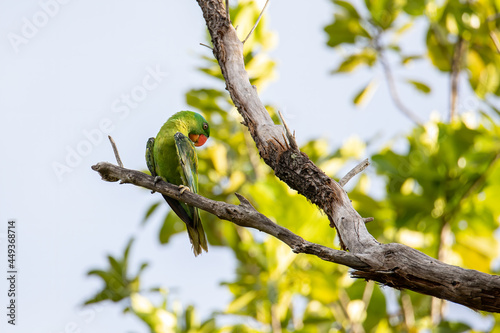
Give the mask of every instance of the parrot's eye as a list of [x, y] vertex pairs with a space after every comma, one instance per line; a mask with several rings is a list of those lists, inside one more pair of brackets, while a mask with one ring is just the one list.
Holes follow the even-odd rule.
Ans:
[[203, 129], [206, 130], [208, 129], [208, 124], [206, 123], [203, 124]]

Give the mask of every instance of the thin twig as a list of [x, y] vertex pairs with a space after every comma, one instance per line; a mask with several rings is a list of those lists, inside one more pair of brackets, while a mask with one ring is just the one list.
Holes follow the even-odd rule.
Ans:
[[389, 93], [396, 107], [411, 120], [418, 125], [422, 124], [421, 120], [409, 109], [404, 105], [399, 97], [392, 71], [386, 58], [383, 48], [380, 44], [381, 31], [374, 40], [374, 47], [379, 55], [379, 59], [382, 66], [389, 90]]
[[267, 6], [269, 2], [269, 0], [267, 0], [256, 22], [249, 33], [248, 34], [246, 38], [244, 39], [242, 43], [244, 44], [251, 35], [257, 26]]
[[229, 21], [230, 21], [229, 8], [229, 0], [226, 0], [225, 3], [226, 11], [226, 15]]
[[500, 54], [500, 42], [494, 31], [490, 31], [490, 34], [489, 34], [495, 46], [498, 53]]
[[287, 125], [281, 112], [282, 111], [278, 111], [278, 114], [282, 122], [286, 132], [286, 136], [290, 145], [292, 149], [298, 149], [298, 145], [296, 141], [295, 136], [296, 135], [292, 134]]
[[112, 146], [117, 163], [120, 167], [123, 167], [123, 164], [119, 155], [117, 147], [115, 142], [111, 136], [109, 135], [108, 134], [108, 138]]
[[351, 179], [356, 175], [361, 172], [365, 169], [370, 165], [369, 159], [367, 158], [361, 162], [357, 165], [351, 170], [339, 181], [339, 185], [343, 187]]
[[368, 218], [363, 218], [363, 220], [365, 224], [370, 222], [374, 221], [374, 217], [366, 217]]
[[199, 43], [199, 44], [208, 48], [212, 50], [214, 49], [208, 45], [207, 45], [203, 43]]
[[399, 96], [392, 73], [392, 71], [384, 54], [380, 48], [379, 51], [379, 58], [385, 75], [389, 90], [390, 95], [394, 103], [399, 110], [411, 120], [418, 125], [422, 124], [421, 120], [409, 109], [403, 104], [399, 97]]
[[461, 62], [462, 56], [464, 49], [464, 42], [463, 38], [459, 36], [457, 43], [455, 45], [454, 52], [452, 60], [451, 69], [450, 79], [451, 83], [450, 92], [450, 106], [449, 121], [452, 122], [456, 115], [456, 110], [458, 95], [458, 86], [459, 76], [461, 68]]

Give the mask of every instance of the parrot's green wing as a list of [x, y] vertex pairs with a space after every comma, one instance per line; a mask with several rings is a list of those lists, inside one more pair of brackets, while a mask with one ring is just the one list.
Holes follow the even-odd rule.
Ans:
[[177, 154], [179, 159], [182, 171], [181, 173], [181, 177], [185, 186], [189, 187], [190, 190], [194, 193], [198, 193], [198, 175], [197, 171], [198, 165], [197, 157], [194, 145], [191, 140], [178, 131], [174, 136], [177, 150]]
[[157, 176], [156, 171], [153, 151], [155, 140], [156, 139], [152, 137], [148, 139], [146, 149], [146, 163], [149, 170], [152, 176], [155, 177]]
[[[198, 172], [197, 174], [198, 162], [194, 145], [191, 140], [178, 131], [174, 136], [178, 156], [181, 169], [181, 177], [184, 185], [188, 187], [193, 193], [198, 193]], [[189, 236], [192, 243], [195, 255], [201, 254], [202, 248], [207, 252], [208, 248], [206, 238], [203, 228], [198, 210], [198, 208], [181, 203], [181, 204], [191, 218], [190, 223], [186, 223]]]

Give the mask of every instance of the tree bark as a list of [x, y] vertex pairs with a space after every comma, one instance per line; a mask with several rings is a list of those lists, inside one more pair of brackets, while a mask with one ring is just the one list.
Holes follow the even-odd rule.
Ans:
[[327, 214], [332, 226], [336, 227], [344, 247], [371, 266], [370, 270], [354, 272], [353, 276], [374, 280], [396, 288], [403, 288], [449, 300], [477, 309], [499, 312], [500, 308], [500, 277], [447, 265], [420, 252], [401, 244], [381, 244], [375, 240], [367, 230], [363, 219], [352, 206], [346, 193], [337, 182], [331, 179], [291, 142], [291, 139], [282, 126], [274, 124], [259, 98], [255, 88], [251, 86], [245, 68], [243, 54], [243, 46], [228, 18], [221, 0], [197, 0], [212, 39], [213, 53], [219, 64], [226, 83], [226, 88], [250, 132], [264, 161], [275, 171], [276, 176], [317, 205]]

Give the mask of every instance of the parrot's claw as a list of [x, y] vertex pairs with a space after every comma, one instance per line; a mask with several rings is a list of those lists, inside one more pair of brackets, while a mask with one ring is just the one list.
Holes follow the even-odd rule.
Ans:
[[[155, 176], [154, 179], [154, 184], [155, 186], [158, 182], [162, 180], [163, 179], [159, 176]], [[157, 191], [153, 190], [152, 189], [151, 194], [153, 194]]]
[[191, 191], [190, 188], [184, 185], [179, 185], [180, 192], [181, 196], [185, 191]]

